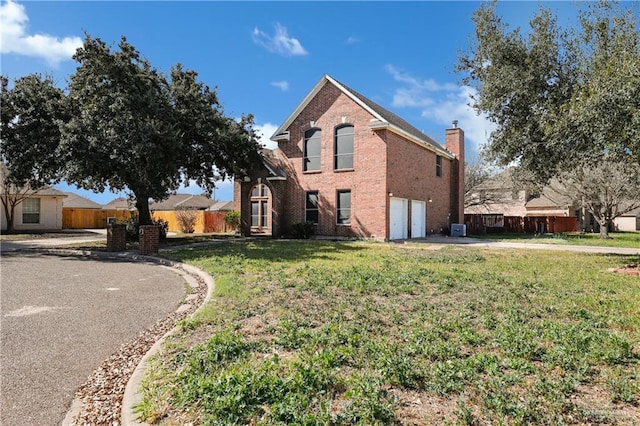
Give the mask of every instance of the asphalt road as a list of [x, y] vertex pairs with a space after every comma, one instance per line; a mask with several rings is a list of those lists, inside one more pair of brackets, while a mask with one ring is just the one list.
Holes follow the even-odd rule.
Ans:
[[123, 344], [132, 340], [141, 332], [177, 308], [185, 295], [184, 279], [169, 268], [153, 264], [135, 263], [124, 260], [103, 260], [22, 252], [18, 253], [5, 252], [0, 259], [0, 425], [60, 425], [70, 405], [75, 391], [103, 361]]

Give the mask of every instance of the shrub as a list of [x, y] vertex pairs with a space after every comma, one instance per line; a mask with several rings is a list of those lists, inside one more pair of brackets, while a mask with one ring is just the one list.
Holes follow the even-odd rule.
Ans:
[[292, 225], [292, 237], [296, 239], [308, 239], [314, 235], [314, 222], [303, 222], [301, 223], [296, 223]]
[[176, 217], [180, 231], [184, 233], [193, 233], [195, 230], [195, 225], [197, 221], [198, 215], [198, 210], [188, 209], [183, 207], [179, 207], [175, 212]]
[[[139, 241], [139, 222], [137, 216], [132, 215], [129, 219], [123, 222], [125, 225], [126, 232], [126, 236], [128, 241]], [[168, 231], [168, 221], [164, 220], [160, 218], [156, 218], [152, 217], [152, 224], [160, 227], [159, 234], [160, 241], [166, 239]]]
[[225, 214], [224, 219], [225, 223], [232, 228], [235, 233], [238, 229], [239, 229], [241, 217], [240, 211], [235, 211], [230, 211]]

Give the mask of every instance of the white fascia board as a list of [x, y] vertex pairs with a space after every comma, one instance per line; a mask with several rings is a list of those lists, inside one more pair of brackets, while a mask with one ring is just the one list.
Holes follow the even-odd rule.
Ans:
[[305, 97], [301, 102], [295, 109], [287, 118], [281, 126], [275, 131], [273, 135], [270, 139], [275, 142], [279, 140], [277, 136], [284, 133], [303, 110], [310, 102], [313, 98], [321, 89], [328, 80], [328, 75], [325, 74]]
[[443, 148], [439, 148], [434, 146], [427, 142], [385, 121], [378, 120], [380, 121], [373, 121], [369, 124], [369, 128], [373, 130], [381, 130], [385, 129], [397, 134], [409, 140], [414, 143], [435, 153], [442, 156], [452, 160], [456, 158], [455, 155], [448, 151]]

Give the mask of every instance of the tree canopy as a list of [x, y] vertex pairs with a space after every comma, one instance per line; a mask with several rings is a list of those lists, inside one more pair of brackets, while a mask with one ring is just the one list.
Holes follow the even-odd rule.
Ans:
[[475, 88], [478, 94], [472, 100], [473, 107], [487, 116], [496, 126], [485, 149], [487, 155], [500, 166], [516, 163], [541, 182], [579, 165], [595, 165], [604, 159], [640, 164], [640, 27], [636, 2], [622, 7], [617, 3], [602, 1], [588, 5], [588, 9], [579, 12], [579, 25], [573, 28], [561, 29], [551, 11], [542, 7], [530, 23], [530, 31], [526, 37], [519, 29], [510, 30], [497, 13], [497, 2], [484, 3], [473, 16], [476, 28], [475, 39], [469, 51], [460, 55], [456, 68], [463, 76], [463, 82]]
[[260, 163], [260, 153], [251, 115], [237, 120], [226, 116], [214, 90], [199, 82], [195, 71], [185, 70], [179, 64], [173, 67], [169, 77], [160, 74], [123, 36], [115, 52], [101, 40], [86, 35], [83, 45], [73, 57], [79, 64], [75, 73], [70, 78], [67, 102], [70, 118], [62, 127], [62, 149], [66, 154], [66, 178], [81, 187], [99, 192], [108, 187], [114, 190], [130, 190], [135, 197], [141, 225], [151, 223], [148, 204], [149, 198], [164, 199], [182, 184], [196, 183], [209, 192], [213, 190], [216, 181], [227, 176], [247, 174]]
[[62, 161], [59, 149], [60, 137], [60, 125], [67, 117], [64, 107], [64, 92], [55, 86], [52, 79], [38, 74], [32, 74], [15, 80], [13, 86], [9, 87], [9, 77], [0, 76], [0, 133], [1, 137], [0, 152], [0, 197], [7, 221], [7, 231], [12, 233], [14, 211], [16, 206], [43, 187], [59, 180]]

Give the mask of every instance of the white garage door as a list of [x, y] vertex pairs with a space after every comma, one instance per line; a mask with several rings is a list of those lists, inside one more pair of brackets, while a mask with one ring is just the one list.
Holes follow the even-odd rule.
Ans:
[[394, 198], [390, 198], [389, 229], [390, 234], [389, 237], [390, 240], [407, 238], [408, 234], [407, 226], [408, 212], [408, 203], [406, 199]]
[[420, 238], [425, 237], [426, 225], [425, 223], [426, 219], [426, 203], [423, 201], [411, 200], [411, 238]]

